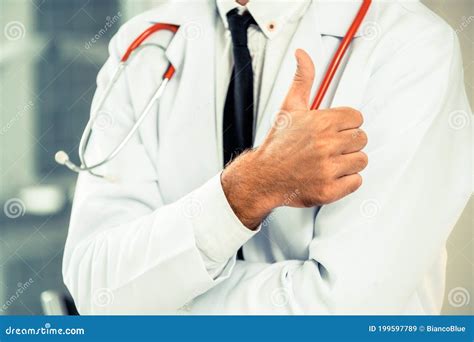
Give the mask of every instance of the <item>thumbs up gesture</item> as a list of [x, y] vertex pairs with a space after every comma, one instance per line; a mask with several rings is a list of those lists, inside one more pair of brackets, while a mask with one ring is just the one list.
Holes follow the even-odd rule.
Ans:
[[313, 62], [307, 53], [302, 50], [296, 50], [297, 69], [291, 86], [273, 126], [262, 145], [242, 155], [224, 169], [221, 180], [224, 192], [230, 205], [243, 224], [251, 229], [256, 228], [265, 217], [275, 208], [280, 206], [309, 207], [332, 203], [357, 190], [362, 185], [362, 179], [359, 173], [367, 166], [368, 160], [366, 154], [360, 151], [367, 145], [367, 136], [360, 128], [363, 122], [362, 114], [355, 109], [347, 108], [338, 108], [323, 110], [310, 110], [309, 101], [315, 73]]

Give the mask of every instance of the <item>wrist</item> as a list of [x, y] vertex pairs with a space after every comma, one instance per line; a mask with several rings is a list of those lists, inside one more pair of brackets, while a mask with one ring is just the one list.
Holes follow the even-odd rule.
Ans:
[[229, 203], [235, 214], [244, 225], [251, 230], [255, 230], [269, 213], [276, 207], [274, 196], [268, 183], [258, 150], [259, 149], [245, 152], [225, 168], [221, 175], [221, 182], [224, 192]]

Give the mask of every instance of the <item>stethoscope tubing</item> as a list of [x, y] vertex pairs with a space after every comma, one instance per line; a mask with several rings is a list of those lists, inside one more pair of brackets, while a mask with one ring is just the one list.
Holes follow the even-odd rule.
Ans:
[[365, 18], [368, 11], [370, 7], [372, 0], [364, 0], [358, 12], [346, 34], [340, 44], [327, 70], [324, 78], [321, 84], [317, 94], [311, 106], [311, 110], [317, 110], [320, 106], [338, 69], [341, 62], [343, 58], [346, 54], [347, 50], [355, 36]]
[[[85, 159], [86, 149], [92, 133], [94, 124], [113, 88], [126, 68], [127, 63], [130, 57], [135, 51], [140, 49], [145, 44], [142, 44], [149, 36], [160, 30], [166, 30], [176, 33], [179, 28], [177, 25], [161, 23], [157, 23], [146, 30], [131, 44], [122, 58], [117, 69], [99, 101], [96, 109], [89, 120], [80, 141], [79, 148], [79, 157], [81, 165], [77, 165], [70, 161], [69, 156], [63, 151], [59, 151], [56, 155], [56, 161], [60, 164], [64, 165], [74, 172], [89, 172], [91, 175], [103, 178], [107, 176], [94, 173], [94, 170], [106, 164], [115, 158], [123, 149], [137, 131], [155, 104], [162, 96], [169, 82], [172, 78], [175, 72], [174, 66], [170, 64], [165, 72], [161, 83], [131, 129], [120, 143], [101, 161], [97, 162], [92, 165], [88, 165]], [[316, 111], [320, 106], [339, 67], [342, 60], [346, 54], [347, 50], [365, 18], [371, 4], [372, 0], [364, 0], [358, 12], [346, 34], [340, 44], [326, 72], [319, 89], [310, 108]]]
[[175, 67], [170, 63], [162, 77], [162, 81], [130, 130], [120, 143], [102, 160], [92, 165], [88, 165], [85, 158], [88, 143], [92, 134], [94, 124], [97, 118], [100, 114], [106, 101], [109, 97], [114, 87], [125, 70], [130, 58], [135, 55], [133, 53], [148, 45], [163, 48], [156, 44], [142, 44], [146, 39], [155, 32], [162, 30], [167, 30], [176, 33], [179, 26], [170, 24], [156, 23], [145, 31], [131, 44], [122, 58], [111, 80], [106, 87], [96, 107], [87, 123], [80, 140], [79, 149], [79, 157], [81, 165], [77, 165], [72, 162], [66, 152], [62, 151], [57, 152], [55, 158], [58, 163], [67, 167], [72, 171], [79, 173], [88, 171], [91, 175], [102, 178], [107, 178], [106, 176], [95, 173], [94, 170], [106, 164], [115, 158], [123, 149], [137, 131], [155, 104], [162, 96], [169, 82], [175, 74]]

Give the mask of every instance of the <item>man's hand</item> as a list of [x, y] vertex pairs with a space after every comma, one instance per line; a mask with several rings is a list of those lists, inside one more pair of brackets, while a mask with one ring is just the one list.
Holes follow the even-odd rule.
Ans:
[[308, 105], [315, 72], [311, 58], [302, 50], [297, 50], [296, 55], [298, 66], [293, 82], [272, 129], [261, 146], [240, 156], [224, 170], [221, 181], [227, 198], [234, 211], [244, 225], [254, 230], [273, 209], [280, 206], [309, 207], [327, 204], [338, 200], [357, 190], [362, 185], [362, 178], [358, 173], [366, 167], [368, 162], [367, 155], [360, 151], [367, 145], [367, 135], [359, 128], [363, 122], [362, 113], [350, 108], [338, 108], [314, 111], [310, 110]]

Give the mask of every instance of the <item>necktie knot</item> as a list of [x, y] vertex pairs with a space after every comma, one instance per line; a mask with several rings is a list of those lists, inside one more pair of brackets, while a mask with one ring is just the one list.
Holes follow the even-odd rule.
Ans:
[[227, 19], [232, 38], [233, 43], [234, 47], [239, 46], [247, 46], [247, 30], [251, 24], [256, 24], [256, 22], [250, 13], [247, 11], [240, 15], [237, 7], [227, 13]]

